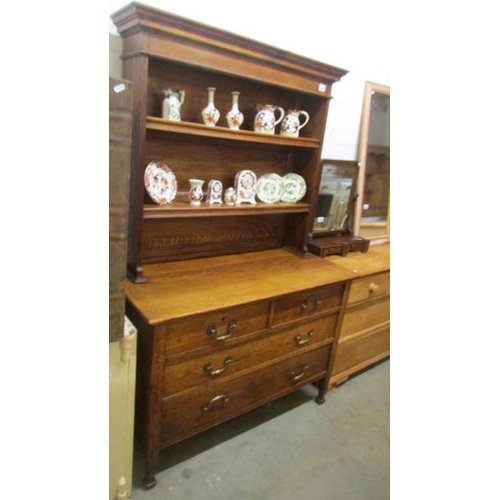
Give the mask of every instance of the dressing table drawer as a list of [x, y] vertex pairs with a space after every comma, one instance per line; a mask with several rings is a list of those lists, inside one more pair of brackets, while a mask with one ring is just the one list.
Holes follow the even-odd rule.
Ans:
[[178, 393], [188, 389], [213, 383], [225, 378], [230, 377], [291, 353], [309, 350], [320, 344], [332, 343], [338, 315], [336, 314], [300, 325], [272, 335], [268, 335], [255, 341], [221, 350], [215, 350], [209, 354], [182, 362], [166, 363], [163, 374], [163, 383], [162, 394], [166, 396]]
[[378, 274], [354, 280], [351, 286], [348, 299], [348, 305], [367, 300], [371, 300], [383, 296], [390, 294], [390, 272], [386, 272], [384, 273]]
[[240, 341], [245, 335], [265, 330], [268, 322], [269, 302], [259, 302], [239, 307], [225, 309], [169, 322], [166, 327], [166, 333], [163, 344], [165, 357], [168, 358], [194, 351], [219, 349], [226, 345]]
[[272, 326], [284, 324], [327, 312], [339, 308], [341, 304], [344, 291], [344, 283], [342, 283], [309, 290], [293, 294], [287, 296], [276, 300], [274, 304], [274, 310], [272, 318]]
[[351, 373], [359, 370], [387, 356], [390, 349], [390, 326], [387, 325], [379, 329], [376, 329], [362, 335], [347, 338], [338, 344], [334, 367], [332, 376], [333, 380], [342, 379], [343, 373]]
[[273, 399], [293, 391], [305, 383], [317, 380], [326, 373], [331, 346], [326, 346], [289, 358], [259, 370], [253, 371], [238, 377], [200, 387], [163, 399], [161, 403], [161, 425], [160, 438], [161, 446], [167, 446], [211, 427]]

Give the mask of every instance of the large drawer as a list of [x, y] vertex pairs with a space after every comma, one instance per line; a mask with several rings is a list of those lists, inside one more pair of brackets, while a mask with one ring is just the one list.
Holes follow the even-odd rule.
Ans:
[[321, 378], [326, 372], [331, 346], [327, 345], [323, 347], [297, 356], [239, 377], [184, 392], [172, 397], [163, 399], [161, 409], [161, 445], [166, 446], [231, 418], [250, 409], [294, 390], [304, 384]]
[[338, 314], [333, 314], [286, 330], [280, 333], [268, 336], [259, 340], [230, 348], [215, 351], [207, 355], [183, 362], [166, 364], [163, 375], [163, 384], [162, 395], [167, 396], [200, 385], [212, 383], [228, 376], [232, 376], [243, 370], [251, 368], [285, 355], [307, 349], [321, 342], [332, 341], [338, 316]]
[[390, 294], [390, 272], [383, 273], [365, 277], [354, 280], [351, 286], [348, 299], [348, 304], [352, 304], [358, 302], [376, 298]]
[[341, 304], [345, 285], [342, 283], [322, 287], [288, 295], [275, 301], [272, 322], [272, 326], [283, 324], [325, 312], [329, 310], [338, 308]]
[[237, 307], [212, 312], [170, 322], [166, 328], [167, 332], [164, 342], [164, 353], [166, 357], [195, 350], [206, 348], [217, 348], [233, 342], [244, 335], [266, 329], [268, 320], [269, 302], [259, 302]]
[[369, 365], [369, 360], [374, 359], [376, 362], [382, 354], [388, 354], [390, 347], [390, 326], [370, 332], [365, 335], [357, 336], [351, 339], [347, 339], [343, 342], [338, 342], [333, 371], [333, 376], [361, 364]]
[[340, 334], [340, 338], [342, 338], [382, 324], [390, 320], [390, 296], [386, 296], [380, 299], [357, 305], [346, 308]]

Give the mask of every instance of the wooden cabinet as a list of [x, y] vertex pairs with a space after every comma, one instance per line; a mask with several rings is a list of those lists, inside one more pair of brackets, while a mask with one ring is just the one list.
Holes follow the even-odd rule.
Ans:
[[318, 386], [317, 403], [323, 402], [333, 364], [335, 343], [339, 332], [340, 318], [347, 299], [345, 282], [352, 274], [317, 257], [305, 259], [280, 249], [230, 256], [223, 256], [176, 263], [150, 264], [143, 268], [149, 283], [142, 285], [127, 283], [128, 308], [126, 313], [139, 328], [138, 347], [138, 398], [137, 402], [139, 429], [146, 447], [147, 463], [145, 485], [151, 488], [155, 483], [154, 475], [160, 450], [297, 389], [303, 384], [314, 383]]
[[345, 257], [330, 257], [326, 259], [330, 262], [351, 271], [354, 278], [348, 285], [348, 296], [337, 345], [333, 370], [329, 386], [339, 385], [347, 380], [349, 376], [390, 355], [390, 244], [372, 246], [367, 253], [353, 253]]
[[[349, 273], [307, 252], [307, 244], [314, 218], [320, 171], [320, 156], [332, 86], [346, 71], [132, 2], [111, 17], [123, 39], [123, 77], [133, 82], [134, 98], [133, 152], [128, 253], [127, 314], [138, 328], [137, 423], [145, 445], [147, 460], [145, 486], [153, 486], [159, 450], [312, 382], [318, 385], [317, 401], [322, 403], [332, 369], [334, 348]], [[249, 169], [258, 177], [265, 173], [297, 173], [306, 181], [306, 196], [296, 203], [221, 205], [190, 206], [187, 195], [191, 178], [222, 181], [224, 188], [233, 186], [237, 172]], [[259, 103], [306, 111], [311, 118], [298, 137], [256, 133], [252, 127]], [[151, 161], [164, 161], [174, 172], [179, 187], [174, 202], [159, 207], [150, 200], [144, 187], [144, 172]], [[162, 119], [163, 90], [169, 88], [185, 90], [180, 122]], [[200, 113], [207, 103], [209, 87], [215, 89], [215, 105], [222, 117], [215, 127], [204, 126]], [[232, 91], [240, 92], [238, 105], [245, 118], [240, 130], [229, 130], [224, 117], [232, 106]]]

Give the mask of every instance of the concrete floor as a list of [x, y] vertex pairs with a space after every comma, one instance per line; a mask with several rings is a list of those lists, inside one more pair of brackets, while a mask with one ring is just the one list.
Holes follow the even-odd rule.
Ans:
[[311, 385], [299, 391], [165, 450], [161, 454], [156, 487], [148, 491], [143, 490], [140, 484], [142, 469], [140, 456], [135, 458], [133, 500], [369, 500], [388, 500], [390, 496], [390, 407], [390, 365], [388, 359], [349, 379], [347, 383], [328, 393], [324, 405], [317, 405], [313, 399], [317, 390]]

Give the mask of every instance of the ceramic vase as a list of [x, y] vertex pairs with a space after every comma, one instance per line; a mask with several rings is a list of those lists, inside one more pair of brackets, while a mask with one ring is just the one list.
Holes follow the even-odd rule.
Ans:
[[208, 101], [207, 106], [203, 109], [201, 113], [203, 121], [206, 126], [215, 126], [218, 121], [220, 117], [220, 112], [215, 106], [214, 102], [215, 88], [213, 87], [208, 87]]
[[205, 181], [198, 179], [189, 179], [190, 187], [188, 194], [189, 199], [191, 205], [198, 206], [200, 205], [203, 198], [203, 192], [202, 188]]
[[239, 110], [238, 103], [240, 92], [234, 91], [232, 93], [232, 107], [228, 113], [226, 114], [226, 118], [229, 128], [235, 130], [239, 130], [240, 127], [244, 119], [243, 113]]

